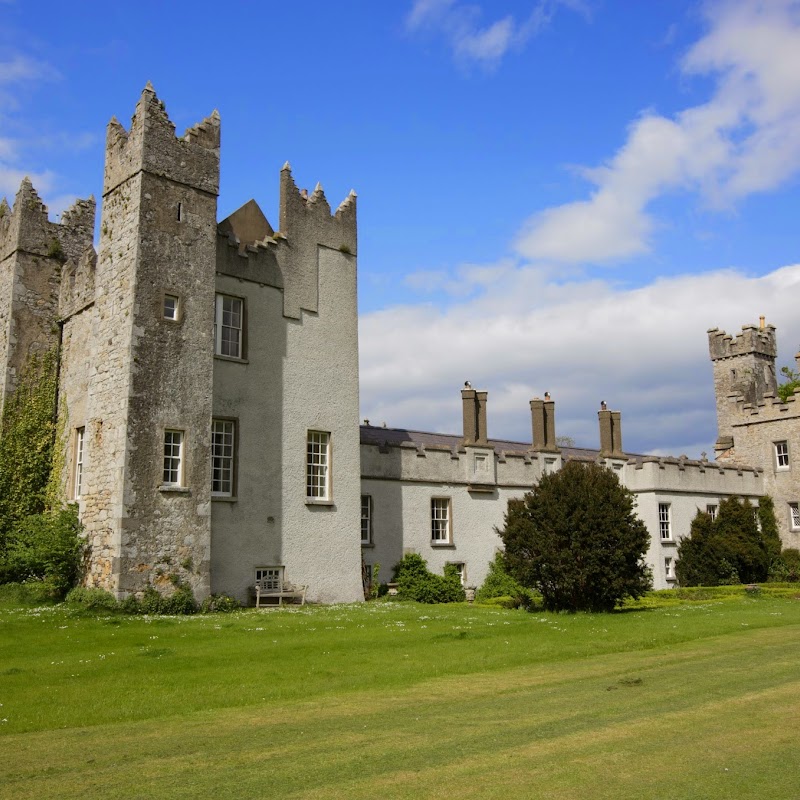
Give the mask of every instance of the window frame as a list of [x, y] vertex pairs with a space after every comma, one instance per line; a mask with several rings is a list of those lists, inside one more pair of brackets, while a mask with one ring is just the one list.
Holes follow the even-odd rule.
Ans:
[[787, 440], [773, 441], [773, 443], [775, 462], [775, 467], [776, 471], [786, 471], [790, 469], [790, 454], [788, 442]]
[[[452, 517], [452, 498], [445, 496], [431, 497], [430, 504], [429, 522], [431, 542], [431, 546], [445, 546], [452, 545], [452, 528], [453, 524]], [[443, 509], [444, 515], [441, 514]]]
[[74, 501], [80, 501], [82, 494], [82, 487], [85, 462], [85, 426], [80, 426], [75, 429], [73, 444], [73, 480], [71, 496]]
[[710, 517], [713, 523], [716, 518], [718, 513], [719, 505], [717, 504], [706, 504], [706, 512]]
[[[164, 292], [162, 299], [161, 313], [163, 321], [175, 323], [180, 322], [182, 306], [180, 296], [169, 292]], [[173, 300], [173, 315], [169, 316], [167, 313], [167, 300]]]
[[[162, 442], [162, 488], [180, 488], [184, 487], [185, 463], [185, 430], [173, 428], [165, 428], [163, 433]], [[177, 453], [167, 454], [167, 446], [173, 448], [177, 446]], [[172, 480], [172, 473], [175, 473], [176, 480]], [[177, 461], [177, 468], [172, 467]], [[169, 458], [170, 466], [166, 463]]]
[[[245, 298], [220, 292], [216, 292], [215, 297], [213, 335], [215, 357], [240, 361], [245, 360], [245, 334], [246, 328], [245, 319]], [[236, 338], [237, 350], [236, 355], [223, 352], [223, 334], [225, 329], [239, 332]], [[230, 309], [226, 312], [225, 301], [233, 301], [239, 304], [238, 319], [238, 326], [224, 324], [225, 318], [225, 313], [234, 313]]]
[[789, 512], [789, 530], [796, 531], [800, 530], [800, 504], [797, 502], [788, 502]]
[[[369, 546], [373, 545], [373, 500], [371, 495], [367, 494], [361, 494], [361, 546]], [[365, 513], [365, 499], [366, 501], [366, 516]], [[365, 522], [366, 524], [366, 538], [365, 535]]]
[[664, 557], [664, 565], [665, 579], [668, 581], [676, 581], [675, 564], [675, 559], [670, 556], [668, 557]]
[[[211, 493], [212, 499], [231, 499], [236, 497], [238, 472], [237, 467], [238, 445], [238, 422], [237, 418], [219, 417], [213, 417], [211, 433]], [[229, 456], [215, 454], [215, 447], [216, 425], [231, 425], [231, 440], [230, 445], [231, 451]], [[230, 474], [228, 479], [229, 485], [229, 490], [215, 489], [215, 480], [216, 462], [218, 458], [228, 461]]]
[[332, 500], [332, 482], [331, 477], [332, 455], [332, 437], [330, 432], [316, 429], [308, 429], [306, 436], [305, 476], [306, 486], [306, 504], [330, 504]]
[[670, 542], [674, 541], [672, 531], [671, 507], [671, 503], [658, 502], [658, 509], [659, 537], [661, 542]]

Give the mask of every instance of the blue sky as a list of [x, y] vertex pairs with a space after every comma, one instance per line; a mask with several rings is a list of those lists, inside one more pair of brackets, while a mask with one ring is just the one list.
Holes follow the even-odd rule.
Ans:
[[548, 390], [557, 402], [557, 431], [587, 446], [597, 445], [596, 414], [601, 399], [622, 410], [624, 445], [631, 451], [711, 454], [716, 433], [705, 329], [718, 326], [734, 333], [763, 314], [779, 328], [780, 364], [789, 364], [800, 347], [800, 322], [795, 311], [800, 275], [796, 216], [800, 189], [800, 2], [619, 2], [592, 0], [361, 0], [211, 4], [0, 1], [0, 195], [14, 196], [22, 175], [29, 174], [55, 216], [76, 196], [100, 195], [105, 125], [113, 114], [127, 125], [143, 86], [150, 79], [180, 132], [218, 107], [223, 121], [220, 219], [253, 196], [275, 223], [278, 173], [287, 158], [301, 187], [322, 183], [334, 208], [352, 187], [358, 192], [362, 413], [374, 423], [458, 432], [462, 381], [489, 390], [489, 435], [523, 440], [530, 435], [527, 400]]

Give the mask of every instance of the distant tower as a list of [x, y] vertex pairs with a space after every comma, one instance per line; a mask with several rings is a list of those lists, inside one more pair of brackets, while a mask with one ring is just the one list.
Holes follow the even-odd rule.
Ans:
[[718, 438], [715, 449], [719, 454], [733, 447], [733, 427], [736, 398], [743, 398], [745, 402], [754, 406], [763, 401], [765, 394], [777, 392], [775, 365], [777, 349], [774, 325], [765, 325], [763, 316], [759, 325], [744, 325], [741, 333], [735, 338], [716, 328], [708, 330], [710, 358], [713, 364], [718, 427]]
[[63, 265], [68, 262], [77, 263], [86, 249], [92, 246], [95, 205], [93, 198], [78, 201], [63, 214], [61, 224], [50, 222], [46, 208], [29, 180], [25, 178], [22, 182], [12, 210], [4, 198], [0, 203], [0, 414], [7, 395], [12, 393], [26, 361], [31, 354], [41, 354], [58, 346], [59, 332], [57, 322], [60, 279]]
[[[88, 584], [102, 586], [122, 596], [173, 574], [189, 583], [200, 598], [210, 590], [210, 457], [216, 228], [216, 208], [219, 180], [220, 127], [217, 112], [179, 137], [149, 82], [137, 105], [129, 132], [114, 118], [108, 125], [99, 252], [97, 262], [85, 428], [85, 473], [81, 503], [82, 519], [92, 551]], [[174, 475], [165, 467], [165, 447], [169, 452]]]

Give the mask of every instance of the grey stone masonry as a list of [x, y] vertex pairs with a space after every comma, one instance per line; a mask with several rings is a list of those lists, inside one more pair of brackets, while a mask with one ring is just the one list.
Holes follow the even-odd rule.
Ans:
[[59, 331], [57, 321], [62, 265], [78, 262], [92, 247], [95, 205], [93, 198], [78, 201], [64, 213], [60, 224], [49, 221], [47, 209], [26, 177], [22, 182], [12, 210], [5, 199], [0, 204], [0, 411], [7, 394], [13, 392], [18, 375], [30, 354], [44, 352], [58, 346]]
[[[216, 196], [219, 180], [219, 116], [215, 113], [180, 138], [149, 83], [137, 105], [129, 133], [114, 119], [108, 126], [101, 237], [96, 272], [86, 418], [84, 490], [81, 499], [82, 518], [92, 550], [89, 582], [123, 595], [142, 590], [147, 583], [179, 578], [203, 596], [210, 588], [210, 447], [216, 235]], [[164, 450], [166, 433], [180, 441], [178, 479], [168, 484], [164, 479]], [[178, 298], [180, 316], [174, 320], [164, 319], [163, 306], [165, 293]]]
[[716, 328], [709, 331], [709, 348], [713, 364], [718, 423], [718, 437], [715, 448], [719, 462], [741, 466], [749, 465], [762, 472], [765, 493], [773, 498], [781, 536], [785, 547], [800, 547], [800, 527], [791, 506], [800, 502], [800, 404], [796, 393], [783, 403], [778, 396], [775, 369], [777, 346], [775, 326], [765, 325], [762, 317], [761, 326], [746, 325], [735, 339]]

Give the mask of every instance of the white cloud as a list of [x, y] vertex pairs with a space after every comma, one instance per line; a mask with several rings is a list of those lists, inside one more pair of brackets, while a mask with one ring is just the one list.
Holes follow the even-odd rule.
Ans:
[[532, 4], [532, 10], [528, 16], [517, 22], [510, 14], [486, 25], [481, 24], [482, 11], [479, 5], [451, 0], [415, 0], [406, 20], [408, 29], [414, 31], [426, 28], [441, 33], [447, 40], [456, 58], [465, 61], [474, 61], [489, 67], [497, 64], [510, 49], [521, 47], [550, 22], [559, 5], [584, 14], [588, 13], [584, 0], [540, 0]]
[[16, 55], [11, 59], [0, 62], [0, 84], [6, 85], [32, 81], [55, 80], [60, 77], [58, 71], [46, 62], [20, 55]]
[[528, 265], [492, 271], [493, 279], [478, 296], [445, 309], [439, 304], [397, 307], [365, 314], [360, 321], [362, 411], [375, 424], [459, 433], [461, 388], [465, 380], [489, 391], [489, 425], [491, 437], [525, 440], [531, 435], [527, 400], [549, 390], [556, 401], [558, 433], [573, 436], [579, 445], [597, 446], [597, 410], [601, 399], [622, 410], [625, 445], [630, 450], [663, 450], [697, 456], [702, 449], [712, 455], [716, 429], [711, 368], [708, 358], [706, 329], [718, 326], [735, 335], [741, 324], [755, 322], [762, 312], [779, 330], [782, 363], [788, 363], [800, 343], [800, 323], [796, 314], [796, 298], [800, 289], [800, 265], [786, 267], [756, 279], [733, 270], [657, 280], [639, 289], [620, 289], [605, 281], [555, 283], [546, 273]]
[[56, 176], [52, 171], [36, 172], [28, 172], [0, 162], [0, 197], [6, 196], [11, 204], [24, 177], [29, 177], [40, 196], [51, 192], [56, 184]]
[[649, 250], [658, 223], [647, 208], [652, 201], [667, 192], [694, 191], [711, 207], [724, 207], [749, 194], [774, 189], [800, 171], [800, 3], [796, 0], [772, 0], [768, 3], [752, 2], [724, 2], [707, 6], [708, 33], [690, 49], [680, 65], [685, 74], [716, 76], [714, 94], [707, 103], [686, 109], [670, 119], [649, 110], [631, 125], [626, 142], [606, 165], [583, 172], [596, 187], [588, 198], [545, 210], [528, 219], [516, 242], [517, 251], [526, 258], [555, 260], [567, 263], [598, 263], [627, 258]]

